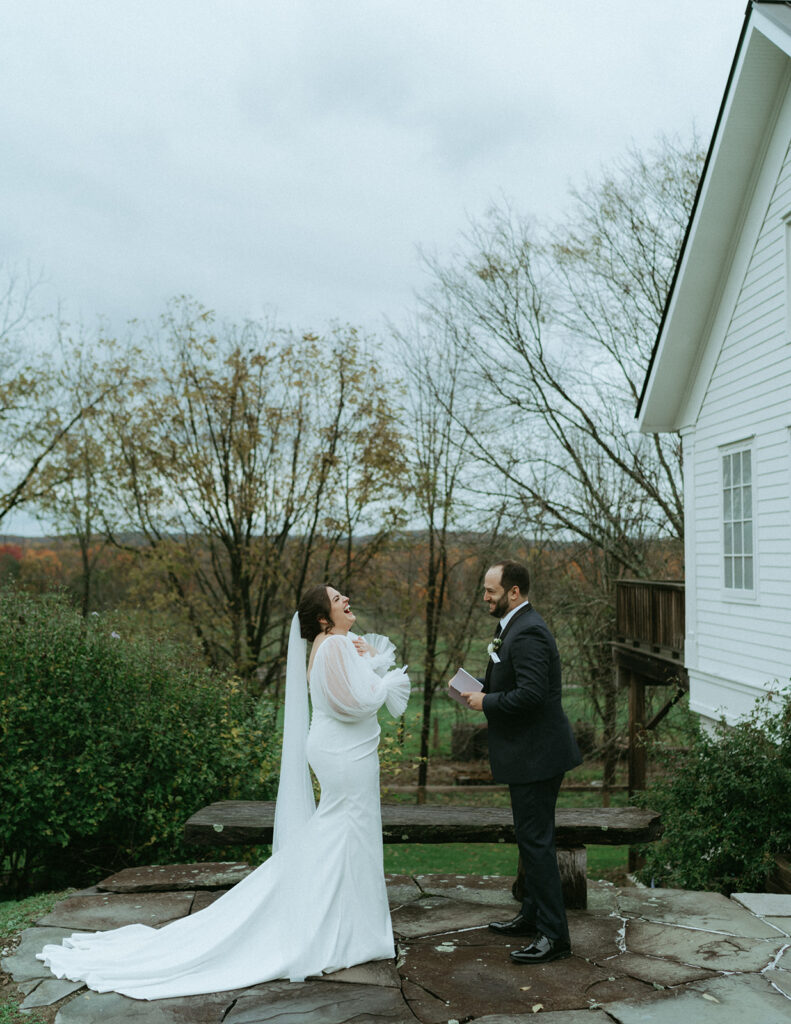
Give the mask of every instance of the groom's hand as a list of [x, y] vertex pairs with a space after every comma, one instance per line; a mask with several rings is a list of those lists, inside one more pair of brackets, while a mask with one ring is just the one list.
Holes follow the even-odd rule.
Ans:
[[478, 711], [482, 711], [483, 699], [485, 695], [483, 692], [467, 692], [463, 694], [470, 709]]

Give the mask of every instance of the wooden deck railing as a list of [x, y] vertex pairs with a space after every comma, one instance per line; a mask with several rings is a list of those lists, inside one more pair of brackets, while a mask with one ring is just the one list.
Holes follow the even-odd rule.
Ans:
[[621, 580], [616, 583], [616, 643], [628, 644], [649, 653], [669, 655], [676, 658], [683, 658], [685, 627], [684, 583], [671, 581], [635, 580]]

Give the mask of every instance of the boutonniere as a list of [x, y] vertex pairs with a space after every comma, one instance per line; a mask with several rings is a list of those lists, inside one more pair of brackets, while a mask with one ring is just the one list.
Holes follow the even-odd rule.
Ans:
[[490, 642], [487, 647], [487, 651], [490, 656], [496, 653], [500, 648], [502, 643], [502, 639], [500, 637], [496, 637]]

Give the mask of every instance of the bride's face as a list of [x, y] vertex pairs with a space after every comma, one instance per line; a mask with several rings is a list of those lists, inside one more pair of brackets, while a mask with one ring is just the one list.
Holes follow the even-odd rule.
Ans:
[[357, 617], [351, 612], [349, 598], [341, 594], [332, 587], [328, 587], [327, 592], [330, 600], [331, 618], [331, 628], [334, 633], [347, 633], [351, 628]]

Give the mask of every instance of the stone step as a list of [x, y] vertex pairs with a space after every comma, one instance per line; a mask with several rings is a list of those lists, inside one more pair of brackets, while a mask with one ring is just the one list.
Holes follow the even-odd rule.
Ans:
[[97, 888], [102, 891], [120, 893], [149, 892], [164, 892], [227, 889], [238, 883], [254, 869], [244, 862], [203, 862], [198, 863], [162, 865], [128, 868], [110, 876], [97, 883]]

